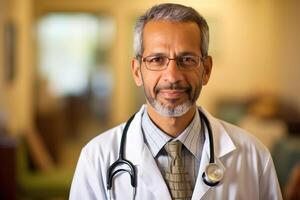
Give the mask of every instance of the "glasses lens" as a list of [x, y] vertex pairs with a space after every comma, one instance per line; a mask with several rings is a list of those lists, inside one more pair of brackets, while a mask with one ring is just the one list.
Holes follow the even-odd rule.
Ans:
[[145, 57], [144, 60], [145, 63], [147, 68], [151, 70], [161, 70], [165, 68], [168, 61], [168, 58], [165, 56], [148, 56], [150, 57]]
[[199, 66], [199, 62], [200, 60], [198, 56], [188, 55], [184, 56], [178, 57], [178, 62], [181, 68], [182, 67], [188, 69], [193, 68]]

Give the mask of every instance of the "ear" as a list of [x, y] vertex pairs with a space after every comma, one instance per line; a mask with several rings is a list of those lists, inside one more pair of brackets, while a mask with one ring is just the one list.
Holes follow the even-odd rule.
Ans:
[[208, 83], [212, 69], [213, 61], [212, 63], [212, 58], [211, 56], [207, 56], [204, 61], [203, 63], [204, 69], [202, 81], [202, 85], [206, 85]]
[[132, 58], [131, 63], [131, 69], [134, 80], [137, 86], [142, 86], [143, 84], [141, 72], [140, 68], [140, 64], [139, 60], [135, 59], [137, 58]]

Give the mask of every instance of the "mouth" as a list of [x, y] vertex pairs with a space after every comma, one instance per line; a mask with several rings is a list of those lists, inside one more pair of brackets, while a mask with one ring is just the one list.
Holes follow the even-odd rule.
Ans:
[[188, 90], [186, 89], [160, 89], [158, 93], [164, 98], [168, 100], [175, 100], [180, 98], [184, 95], [186, 95]]

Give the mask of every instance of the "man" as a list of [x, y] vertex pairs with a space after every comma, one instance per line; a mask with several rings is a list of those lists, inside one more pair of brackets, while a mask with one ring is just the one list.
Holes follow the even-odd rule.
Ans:
[[[70, 194], [70, 199], [133, 199], [150, 200], [191, 199], [195, 200], [204, 199], [282, 199], [276, 175], [270, 153], [261, 143], [241, 129], [212, 117], [206, 110], [196, 107], [196, 101], [200, 94], [202, 86], [208, 83], [212, 67], [212, 59], [208, 54], [208, 26], [204, 18], [192, 8], [176, 4], [162, 4], [153, 7], [138, 19], [135, 30], [134, 46], [136, 55], [131, 64], [132, 72], [136, 85], [144, 88], [146, 103], [134, 117], [128, 125], [122, 124], [96, 137], [83, 148], [78, 163], [74, 177]], [[127, 132], [126, 141], [120, 142], [125, 128]], [[118, 164], [114, 164], [117, 159], [127, 159]], [[212, 139], [209, 134], [211, 126]], [[214, 143], [212, 149], [209, 145]], [[133, 166], [128, 165], [129, 161]]]

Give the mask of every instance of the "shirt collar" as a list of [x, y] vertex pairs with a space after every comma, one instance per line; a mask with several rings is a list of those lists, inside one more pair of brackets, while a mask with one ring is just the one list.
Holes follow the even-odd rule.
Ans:
[[172, 137], [166, 134], [160, 129], [156, 126], [150, 118], [148, 114], [146, 108], [145, 110], [142, 117], [142, 128], [144, 136], [145, 142], [153, 156], [154, 157], [156, 157], [159, 152], [164, 146], [166, 143], [172, 139]]
[[187, 149], [200, 161], [201, 157], [203, 142], [204, 144], [204, 133], [201, 129], [201, 121], [198, 112], [196, 112], [193, 119], [186, 129], [175, 139], [177, 139], [182, 142]]
[[204, 139], [203, 134], [201, 130], [201, 119], [197, 111], [195, 115], [191, 122], [186, 128], [178, 137], [174, 138], [168, 135], [158, 128], [153, 122], [150, 118], [146, 110], [145, 110], [142, 117], [142, 128], [145, 140], [145, 142], [153, 156], [156, 157], [160, 151], [168, 141], [173, 140], [177, 140], [181, 141], [188, 150], [200, 161], [202, 152], [201, 150], [203, 145]]

